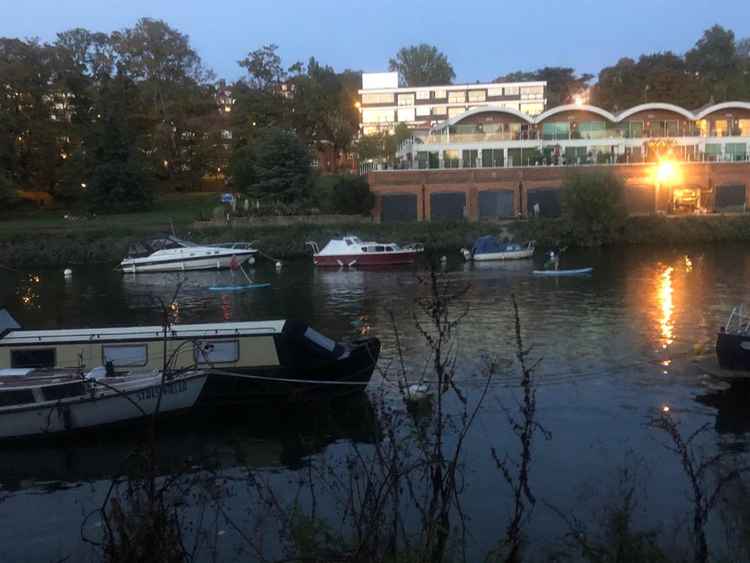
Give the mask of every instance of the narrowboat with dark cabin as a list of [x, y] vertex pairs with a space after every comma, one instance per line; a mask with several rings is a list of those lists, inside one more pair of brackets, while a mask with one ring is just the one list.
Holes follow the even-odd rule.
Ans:
[[349, 393], [364, 389], [370, 380], [380, 352], [380, 341], [372, 336], [344, 342], [335, 341], [321, 334], [304, 322], [288, 320], [171, 325], [165, 333], [162, 326], [148, 326], [39, 330], [22, 330], [8, 312], [0, 313], [0, 369], [75, 369], [84, 371], [103, 366], [119, 369], [159, 370], [163, 368], [165, 352], [172, 370], [202, 370], [209, 375], [199, 397], [199, 403], [238, 403], [256, 399], [292, 401]]

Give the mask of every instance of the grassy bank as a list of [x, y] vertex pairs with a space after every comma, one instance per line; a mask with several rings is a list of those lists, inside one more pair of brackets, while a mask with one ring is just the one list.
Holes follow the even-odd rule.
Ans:
[[[489, 223], [408, 223], [386, 224], [319, 225], [301, 224], [286, 226], [205, 226], [175, 222], [178, 235], [189, 236], [193, 241], [220, 242], [238, 240], [255, 241], [264, 254], [283, 259], [303, 257], [311, 254], [304, 241], [314, 240], [321, 244], [334, 237], [351, 232], [371, 240], [424, 243], [427, 252], [443, 254], [453, 252], [472, 243], [480, 235], [498, 233], [502, 226]], [[153, 222], [119, 221], [113, 217], [51, 225], [29, 219], [0, 226], [0, 264], [8, 266], [51, 266], [56, 267], [92, 263], [117, 263], [126, 252], [129, 241], [164, 230], [170, 223], [158, 223], [155, 214]], [[686, 244], [725, 241], [750, 241], [750, 215], [713, 215], [676, 217], [630, 217], [617, 233], [615, 244]], [[537, 219], [525, 221], [511, 221], [503, 225], [519, 239], [533, 239], [541, 246], [550, 246], [560, 241], [573, 246], [587, 246], [587, 240], [571, 240], [569, 226], [561, 219]]]

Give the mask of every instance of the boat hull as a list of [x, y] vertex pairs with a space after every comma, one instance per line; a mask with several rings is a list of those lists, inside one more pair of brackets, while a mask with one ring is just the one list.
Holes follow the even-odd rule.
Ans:
[[475, 261], [491, 261], [508, 260], [527, 259], [532, 257], [534, 253], [535, 248], [529, 248], [518, 251], [499, 252], [491, 253], [474, 254], [472, 258]]
[[169, 272], [204, 270], [217, 270], [231, 268], [233, 260], [238, 265], [255, 263], [254, 252], [238, 252], [234, 254], [228, 254], [200, 257], [177, 257], [160, 260], [155, 260], [147, 258], [124, 260], [119, 267], [123, 272], [130, 273]]
[[363, 391], [369, 383], [379, 355], [380, 343], [377, 338], [367, 338], [361, 340], [350, 349], [346, 357], [332, 360], [304, 358], [305, 365], [288, 364], [276, 367], [262, 368], [244, 368], [212, 369], [202, 394], [199, 399], [199, 405], [208, 405], [261, 402], [292, 403], [312, 401], [347, 395]]
[[[0, 440], [47, 436], [95, 428], [137, 420], [154, 414], [159, 396], [159, 377], [138, 384], [134, 383], [117, 392], [108, 389], [100, 393], [57, 400], [5, 408], [0, 411]], [[164, 414], [177, 412], [193, 407], [201, 394], [208, 374], [202, 372], [184, 376], [164, 384], [159, 412]]]
[[750, 336], [726, 333], [719, 333], [717, 337], [716, 349], [719, 365], [722, 369], [750, 371]]
[[419, 252], [415, 250], [375, 253], [369, 253], [342, 255], [325, 255], [317, 254], [313, 256], [313, 261], [316, 266], [325, 267], [357, 267], [380, 266], [387, 266], [411, 264], [415, 262]]
[[531, 274], [538, 276], [558, 277], [561, 276], [574, 276], [587, 275], [592, 273], [593, 268], [581, 268], [579, 269], [557, 270], [533, 270]]

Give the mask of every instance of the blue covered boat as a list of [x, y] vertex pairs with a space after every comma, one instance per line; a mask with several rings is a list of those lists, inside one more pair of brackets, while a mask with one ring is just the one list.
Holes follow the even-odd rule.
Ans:
[[499, 242], [496, 236], [489, 235], [478, 238], [471, 250], [465, 249], [460, 249], [466, 260], [484, 261], [491, 260], [502, 260], [525, 259], [533, 257], [535, 246], [534, 240], [524, 244], [513, 242]]

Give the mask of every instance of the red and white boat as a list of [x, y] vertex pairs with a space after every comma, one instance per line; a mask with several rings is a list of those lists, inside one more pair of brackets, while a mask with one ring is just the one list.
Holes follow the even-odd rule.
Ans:
[[321, 250], [315, 241], [306, 242], [313, 248], [313, 261], [316, 266], [340, 267], [379, 266], [410, 264], [414, 263], [418, 254], [422, 252], [423, 248], [413, 245], [402, 247], [395, 243], [365, 242], [354, 236], [347, 236], [341, 239], [332, 239]]

